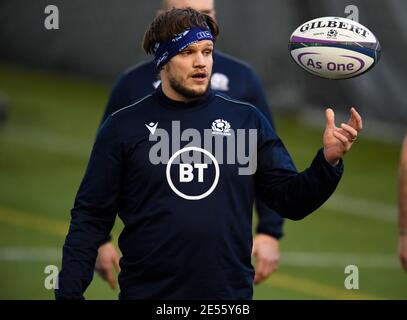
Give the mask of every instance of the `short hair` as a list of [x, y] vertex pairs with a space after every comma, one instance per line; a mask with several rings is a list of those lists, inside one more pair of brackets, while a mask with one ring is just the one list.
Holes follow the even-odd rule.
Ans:
[[207, 15], [199, 12], [191, 8], [180, 9], [178, 8], [174, 8], [162, 13], [155, 18], [144, 35], [143, 46], [144, 51], [148, 54], [152, 54], [154, 51], [154, 47], [156, 43], [161, 43], [169, 40], [175, 36], [192, 27], [209, 28], [212, 34], [214, 41], [215, 42], [219, 32], [219, 27], [214, 19]]

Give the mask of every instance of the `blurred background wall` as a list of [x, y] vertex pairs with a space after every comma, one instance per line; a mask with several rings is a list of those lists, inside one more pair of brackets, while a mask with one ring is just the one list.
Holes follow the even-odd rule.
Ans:
[[[320, 109], [329, 105], [345, 112], [349, 105], [356, 105], [366, 118], [366, 132], [377, 136], [385, 135], [398, 139], [403, 135], [407, 117], [407, 97], [405, 93], [407, 72], [404, 52], [407, 48], [407, 3], [403, 0], [355, 0], [351, 1], [325, 0], [257, 0], [253, 1], [237, 0], [217, 0], [216, 4], [221, 30], [218, 48], [252, 64], [264, 83], [272, 106], [277, 112], [290, 111], [300, 112], [304, 119], [321, 121]], [[117, 1], [105, 0], [69, 1], [55, 0], [51, 1], [3, 0], [0, 4], [0, 60], [96, 78], [112, 82], [125, 68], [147, 58], [140, 48], [143, 34], [160, 4], [160, 1], [124, 0]], [[359, 10], [359, 22], [371, 29], [379, 39], [383, 48], [381, 60], [372, 71], [355, 79], [336, 81], [321, 79], [308, 74], [293, 63], [287, 51], [288, 39], [295, 28], [305, 21], [321, 16], [347, 16], [344, 8], [349, 5], [356, 5]], [[60, 17], [60, 29], [49, 31], [43, 27], [45, 16], [44, 9], [49, 3], [58, 6]]]

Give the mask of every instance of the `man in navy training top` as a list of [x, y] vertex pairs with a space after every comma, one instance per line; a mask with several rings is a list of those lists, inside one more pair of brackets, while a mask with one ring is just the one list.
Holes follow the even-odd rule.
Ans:
[[[272, 118], [265, 94], [259, 79], [251, 67], [245, 63], [239, 61], [216, 50], [213, 54], [214, 65], [211, 80], [211, 88], [238, 100], [244, 101], [256, 106], [273, 125]], [[280, 257], [279, 250], [279, 240], [283, 235], [283, 218], [273, 210], [269, 208], [257, 197], [255, 203], [258, 215], [257, 235], [253, 238], [253, 255], [256, 259], [255, 276], [254, 281], [255, 285], [267, 278], [271, 273], [277, 269]], [[129, 69], [120, 76], [112, 92], [103, 117], [102, 122], [112, 113], [125, 106], [132, 104], [154, 90], [161, 82], [153, 61], [148, 61]], [[113, 244], [108, 241], [99, 247], [95, 270], [109, 283], [112, 288], [116, 288], [116, 278], [113, 272], [114, 267], [119, 272], [119, 256]], [[159, 14], [174, 7], [179, 8], [189, 7], [215, 18], [214, 0], [164, 0]]]
[[145, 35], [142, 48], [153, 56], [162, 81], [158, 89], [132, 105], [123, 108], [110, 115], [99, 130], [84, 177], [78, 191], [72, 211], [70, 228], [64, 244], [62, 266], [59, 276], [59, 289], [55, 290], [56, 299], [81, 299], [92, 279], [98, 248], [111, 231], [117, 213], [125, 225], [119, 239], [119, 246], [123, 255], [120, 261], [120, 299], [252, 299], [254, 271], [251, 262], [252, 238], [252, 208], [255, 191], [267, 205], [281, 213], [284, 217], [295, 220], [302, 219], [320, 207], [333, 193], [343, 173], [342, 157], [349, 151], [362, 127], [362, 119], [353, 107], [348, 123], [335, 127], [333, 109], [326, 109], [327, 122], [323, 138], [323, 147], [318, 151], [309, 168], [298, 173], [288, 152], [265, 117], [253, 106], [215, 93], [209, 86], [213, 63], [212, 52], [219, 30], [215, 20], [192, 9], [173, 9], [155, 18]]

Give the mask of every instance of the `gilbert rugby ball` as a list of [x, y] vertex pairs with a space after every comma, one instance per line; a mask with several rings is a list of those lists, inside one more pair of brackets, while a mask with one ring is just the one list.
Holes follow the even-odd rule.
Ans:
[[289, 45], [289, 49], [291, 56], [300, 67], [313, 74], [324, 78], [333, 79], [345, 79], [358, 76], [366, 72], [374, 66], [378, 62], [381, 52], [381, 48], [378, 40], [372, 32], [361, 24], [349, 19], [338, 17], [322, 17], [307, 22], [299, 26], [293, 33], [290, 38]]

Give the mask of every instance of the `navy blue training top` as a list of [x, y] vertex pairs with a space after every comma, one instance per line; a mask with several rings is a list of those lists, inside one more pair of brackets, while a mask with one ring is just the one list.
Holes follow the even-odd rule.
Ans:
[[[252, 208], [255, 191], [268, 206], [290, 219], [302, 219], [323, 204], [335, 190], [343, 171], [343, 164], [333, 167], [324, 158], [321, 148], [309, 168], [298, 174], [289, 154], [267, 120], [256, 108], [209, 91], [201, 98], [190, 103], [176, 102], [165, 96], [160, 88], [136, 103], [109, 116], [99, 130], [84, 177], [76, 197], [69, 230], [63, 249], [62, 269], [59, 275], [59, 289], [55, 291], [57, 299], [81, 299], [92, 278], [98, 247], [111, 230], [117, 212], [125, 226], [119, 238], [119, 246], [123, 256], [120, 261], [121, 271], [119, 277], [120, 299], [252, 299], [254, 270], [251, 264], [252, 236]], [[201, 156], [191, 162], [195, 165], [208, 164], [201, 177], [196, 169], [194, 179], [181, 181], [181, 166], [189, 160], [180, 160], [157, 162], [157, 156], [168, 159], [181, 149], [192, 145], [201, 147], [215, 155], [219, 169], [219, 178], [211, 192], [199, 200], [187, 200], [184, 196], [198, 196], [211, 189], [216, 179], [216, 166], [214, 161], [206, 161]], [[257, 142], [254, 146], [257, 169], [253, 175], [239, 175], [239, 170], [247, 166], [242, 162], [229, 160], [226, 148], [230, 142], [243, 149], [247, 156], [252, 145], [249, 141], [250, 128], [256, 132]], [[221, 137], [220, 151], [204, 138], [209, 132], [209, 138]], [[217, 129], [218, 122], [224, 123], [223, 129]], [[227, 154], [228, 159], [217, 158]]]
[[[215, 91], [229, 96], [235, 99], [250, 103], [258, 108], [270, 122], [273, 126], [273, 121], [264, 91], [260, 80], [252, 68], [247, 64], [230, 56], [215, 50], [213, 56], [213, 72], [211, 80], [211, 88]], [[135, 102], [151, 92], [159, 85], [158, 75], [153, 61], [148, 61], [131, 68], [122, 74], [117, 81], [112, 91], [102, 119], [102, 123], [109, 115], [118, 110]], [[283, 236], [283, 226], [284, 220], [280, 215], [266, 206], [260, 199], [257, 198], [255, 203], [259, 218], [257, 228], [257, 232], [267, 234], [279, 239]]]

